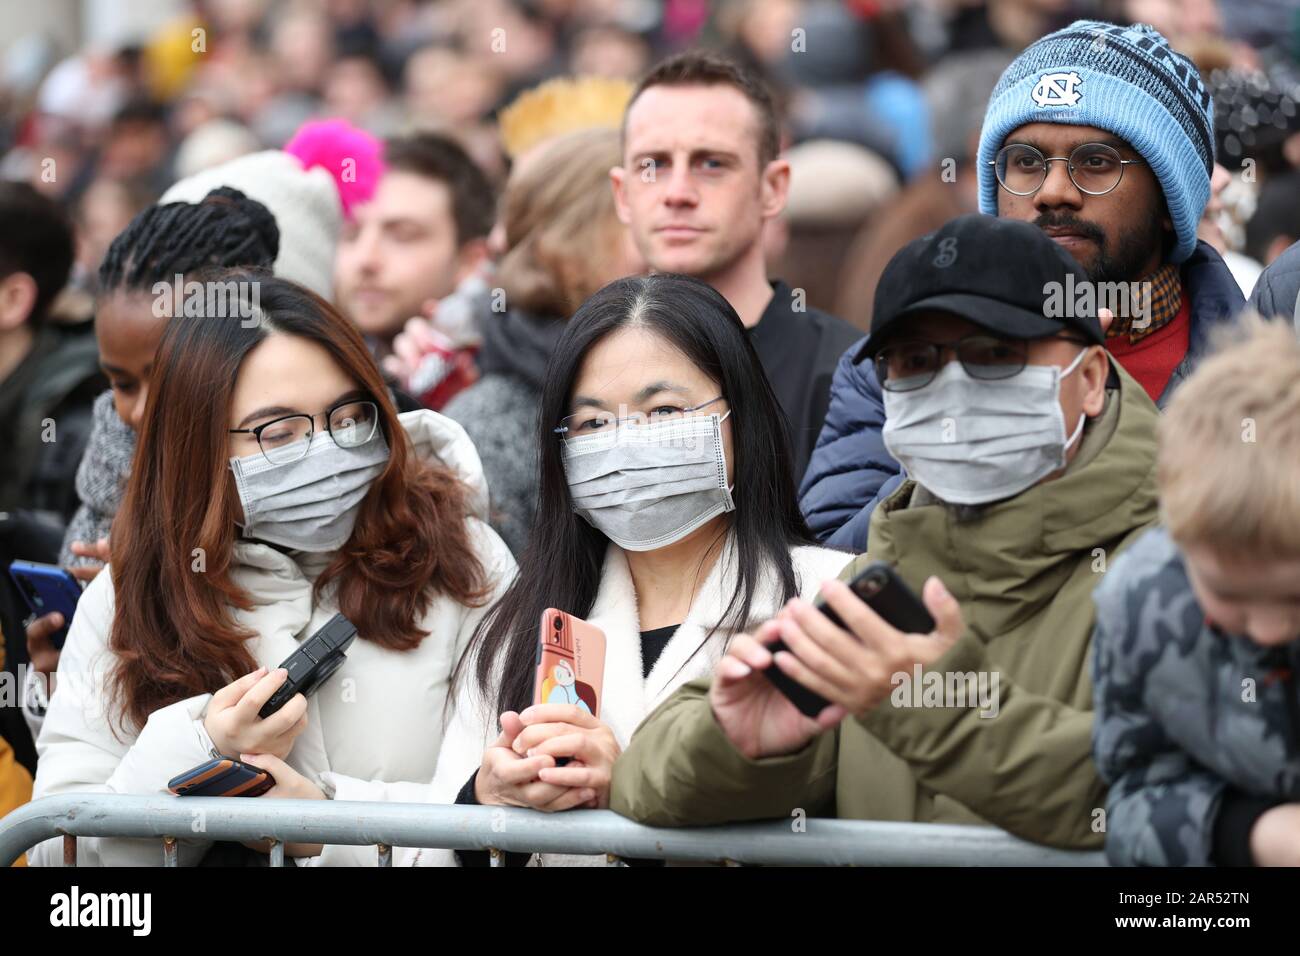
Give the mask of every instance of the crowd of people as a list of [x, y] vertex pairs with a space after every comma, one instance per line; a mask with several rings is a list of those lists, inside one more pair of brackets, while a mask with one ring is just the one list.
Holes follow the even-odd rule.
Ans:
[[[805, 816], [995, 826], [1030, 841], [1140, 865], [1300, 865], [1300, 241], [1300, 15], [1268, 0], [968, 0], [691, 3], [339, 0], [328, 3], [177, 2], [144, 33], [58, 57], [35, 35], [13, 47], [0, 145], [0, 559], [63, 566], [83, 587], [73, 618], [29, 607], [16, 581], [1, 581], [0, 816], [34, 798], [69, 793], [162, 794], [181, 772], [223, 756], [270, 774], [262, 797], [610, 809], [645, 824], [683, 826]], [[556, 609], [600, 630], [605, 646], [599, 696], [538, 695], [539, 627]], [[329, 681], [262, 717], [289, 676], [281, 664], [339, 613], [358, 634]], [[182, 865], [265, 865], [265, 846], [179, 838]], [[153, 843], [117, 837], [77, 837], [80, 864], [153, 864]], [[375, 865], [374, 847], [289, 844], [299, 866]], [[398, 864], [487, 866], [487, 853], [396, 847]], [[885, 570], [914, 627], [860, 586]], [[510, 865], [579, 865], [593, 858], [510, 853]], [[34, 846], [25, 863], [59, 864], [62, 839]]]

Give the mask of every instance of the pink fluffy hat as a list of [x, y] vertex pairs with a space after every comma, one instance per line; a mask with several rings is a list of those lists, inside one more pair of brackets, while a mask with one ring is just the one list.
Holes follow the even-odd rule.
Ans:
[[305, 123], [281, 150], [267, 150], [242, 156], [176, 182], [164, 195], [160, 202], [198, 202], [217, 186], [233, 186], [266, 206], [275, 217], [281, 235], [280, 252], [273, 266], [275, 275], [295, 281], [329, 300], [333, 297], [332, 279], [335, 250], [343, 221], [351, 219], [353, 208], [371, 198], [384, 170], [382, 141], [340, 120], [322, 120]]

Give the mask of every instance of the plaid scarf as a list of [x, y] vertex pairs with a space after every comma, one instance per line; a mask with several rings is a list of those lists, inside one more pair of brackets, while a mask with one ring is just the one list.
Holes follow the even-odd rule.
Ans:
[[1128, 317], [1116, 315], [1107, 333], [1107, 338], [1127, 337], [1129, 344], [1135, 344], [1165, 326], [1178, 315], [1182, 302], [1182, 285], [1178, 267], [1171, 263], [1164, 263], [1153, 273], [1137, 284], [1140, 290]]

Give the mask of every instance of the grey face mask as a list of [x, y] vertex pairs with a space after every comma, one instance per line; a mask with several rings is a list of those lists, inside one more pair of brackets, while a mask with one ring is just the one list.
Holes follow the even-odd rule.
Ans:
[[912, 391], [884, 391], [886, 421], [881, 434], [887, 449], [919, 484], [943, 500], [955, 504], [981, 505], [1019, 494], [1049, 474], [1065, 467], [1067, 450], [1080, 438], [1087, 416], [1083, 413], [1068, 437], [1060, 401], [1061, 380], [1075, 371], [1087, 353], [1085, 348], [1068, 367], [1027, 365], [1017, 376], [1000, 380], [982, 380], [971, 377], [957, 360], [946, 364], [930, 384]]
[[565, 440], [561, 449], [575, 511], [619, 546], [629, 551], [649, 551], [678, 542], [717, 515], [734, 510], [725, 462], [721, 423], [727, 415], [716, 414], [644, 424], [627, 423], [606, 433]]
[[375, 478], [384, 471], [390, 452], [381, 431], [376, 430], [373, 439], [355, 448], [340, 448], [328, 432], [316, 433], [310, 440], [305, 457], [286, 464], [273, 464], [261, 452], [229, 460], [244, 513], [243, 536], [306, 552], [327, 552], [339, 549], [351, 536], [359, 507]]

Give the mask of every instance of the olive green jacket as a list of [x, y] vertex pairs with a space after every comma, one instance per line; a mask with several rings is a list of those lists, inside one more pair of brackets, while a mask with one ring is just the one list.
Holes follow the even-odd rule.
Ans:
[[980, 706], [895, 707], [894, 694], [863, 718], [850, 717], [794, 754], [751, 760], [736, 750], [712, 716], [706, 679], [687, 684], [647, 717], [614, 767], [612, 809], [639, 821], [668, 827], [806, 815], [873, 820], [992, 824], [1030, 840], [1060, 847], [1101, 848], [1106, 790], [1092, 760], [1092, 691], [1088, 661], [1094, 613], [1091, 595], [1110, 561], [1157, 517], [1155, 479], [1156, 407], [1128, 374], [1118, 369], [1119, 389], [1110, 391], [1102, 415], [1088, 422], [1079, 452], [1061, 476], [992, 506], [979, 519], [959, 521], [910, 480], [883, 502], [872, 519], [869, 550], [844, 571], [846, 581], [866, 560], [888, 561], [917, 593], [929, 575], [938, 575], [962, 607], [967, 632], [925, 672], [984, 674], [988, 689], [997, 676], [996, 717]]

